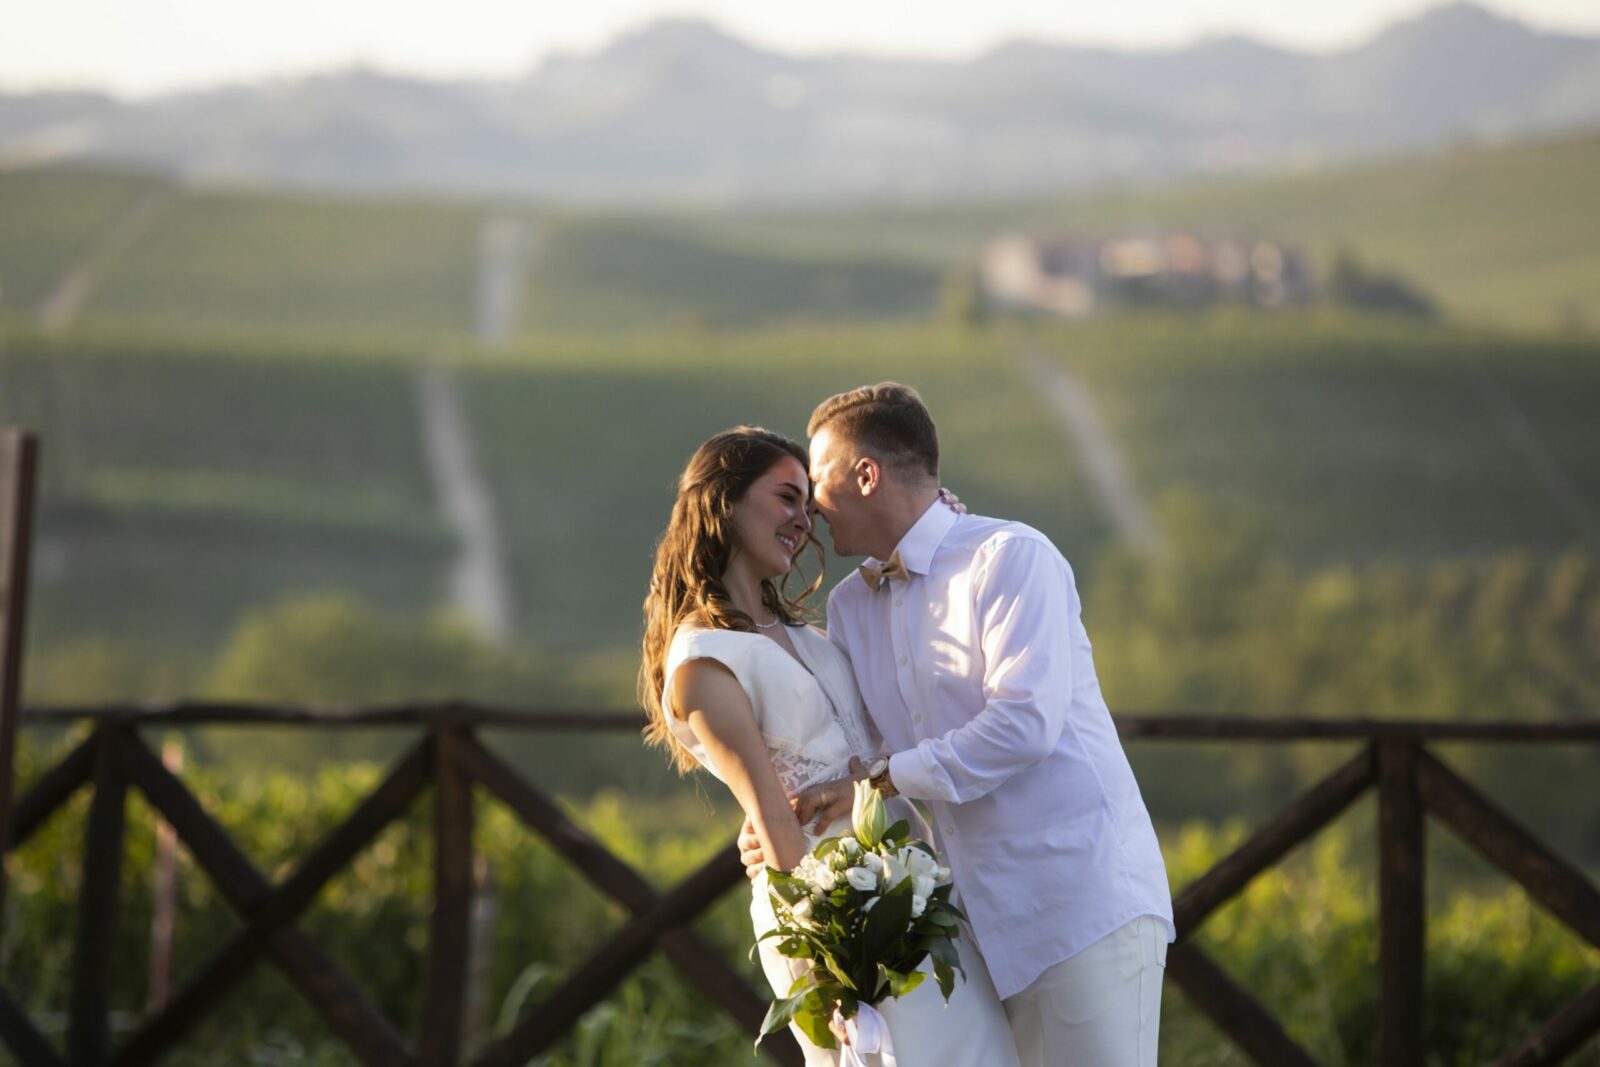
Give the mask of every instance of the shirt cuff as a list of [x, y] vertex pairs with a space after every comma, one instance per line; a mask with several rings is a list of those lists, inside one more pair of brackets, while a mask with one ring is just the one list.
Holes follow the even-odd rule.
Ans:
[[931, 780], [919, 748], [913, 748], [894, 753], [889, 758], [889, 777], [895, 788], [900, 794], [916, 799], [937, 799], [931, 788]]

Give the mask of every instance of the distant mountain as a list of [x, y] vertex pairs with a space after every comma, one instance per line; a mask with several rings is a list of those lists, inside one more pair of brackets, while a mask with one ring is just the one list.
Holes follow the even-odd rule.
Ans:
[[0, 165], [95, 159], [148, 166], [190, 177], [367, 190], [425, 189], [534, 195], [576, 200], [733, 202], [992, 197], [1111, 183], [1149, 183], [1187, 176], [1307, 166], [1377, 154], [1419, 151], [1457, 140], [1506, 140], [1600, 125], [1600, 38], [1544, 33], [1469, 3], [1453, 3], [1391, 26], [1361, 45], [1335, 53], [1301, 53], [1234, 36], [1171, 50], [1135, 52], [1021, 41], [1001, 45], [968, 62], [903, 61], [859, 55], [789, 56], [752, 47], [699, 20], [668, 20], [645, 25], [593, 53], [552, 56], [522, 80], [438, 83], [361, 71], [176, 94], [134, 104], [88, 93], [0, 96]]

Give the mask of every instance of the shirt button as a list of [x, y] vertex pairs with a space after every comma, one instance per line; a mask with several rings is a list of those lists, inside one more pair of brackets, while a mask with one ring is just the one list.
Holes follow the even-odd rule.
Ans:
[[908, 659], [905, 655], [900, 656], [898, 661], [899, 665], [904, 666], [908, 663]]
[[915, 713], [912, 718], [915, 723], [921, 723], [923, 716], [919, 713]]
[[955, 828], [953, 824], [945, 824], [944, 830], [946, 834], [955, 834]]
[[903, 601], [901, 597], [896, 596], [894, 600], [894, 606], [898, 607], [902, 606]]

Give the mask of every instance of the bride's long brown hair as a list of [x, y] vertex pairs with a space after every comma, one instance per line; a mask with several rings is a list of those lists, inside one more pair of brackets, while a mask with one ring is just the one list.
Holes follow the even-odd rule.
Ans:
[[[754, 621], [730, 602], [722, 577], [734, 553], [732, 510], [753, 484], [786, 456], [808, 468], [807, 452], [798, 442], [759, 427], [739, 426], [714, 435], [696, 450], [678, 479], [678, 492], [668, 525], [656, 545], [650, 587], [644, 603], [644, 629], [637, 697], [649, 717], [643, 733], [648, 744], [665, 747], [680, 774], [694, 768], [694, 758], [671, 734], [662, 700], [666, 656], [674, 633], [686, 620], [708, 628], [754, 632]], [[822, 548], [813, 535], [807, 540], [818, 556], [818, 574], [803, 590], [792, 596], [786, 592], [790, 579], [800, 573], [794, 567], [778, 581], [762, 580], [762, 603], [788, 626], [804, 623], [803, 603], [823, 585]]]

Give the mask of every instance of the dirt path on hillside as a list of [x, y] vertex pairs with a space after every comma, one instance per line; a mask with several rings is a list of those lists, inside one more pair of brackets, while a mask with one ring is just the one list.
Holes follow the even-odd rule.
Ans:
[[71, 326], [91, 298], [103, 272], [150, 230], [161, 212], [171, 202], [172, 194], [167, 190], [152, 190], [137, 198], [105, 228], [83, 256], [70, 268], [39, 308], [38, 319], [41, 328], [48, 332], [59, 332]]
[[1145, 552], [1158, 553], [1163, 550], [1162, 540], [1124, 463], [1121, 451], [1105, 424], [1088, 389], [1058, 361], [1046, 358], [1034, 349], [1023, 349], [1017, 354], [1021, 365], [1075, 448], [1075, 453], [1102, 513], [1120, 538]]
[[[510, 579], [493, 498], [480, 467], [454, 367], [431, 360], [418, 370], [417, 387], [425, 451], [443, 513], [458, 537], [460, 552], [450, 571], [451, 602], [496, 643], [508, 643], [516, 634]], [[486, 218], [480, 233], [474, 333], [481, 344], [496, 345], [515, 335], [523, 274], [534, 243], [524, 221], [503, 216]]]
[[476, 297], [475, 336], [482, 344], [497, 344], [509, 340], [517, 331], [525, 269], [535, 253], [534, 235], [526, 220], [510, 216], [490, 216], [481, 227], [479, 245], [480, 267]]

